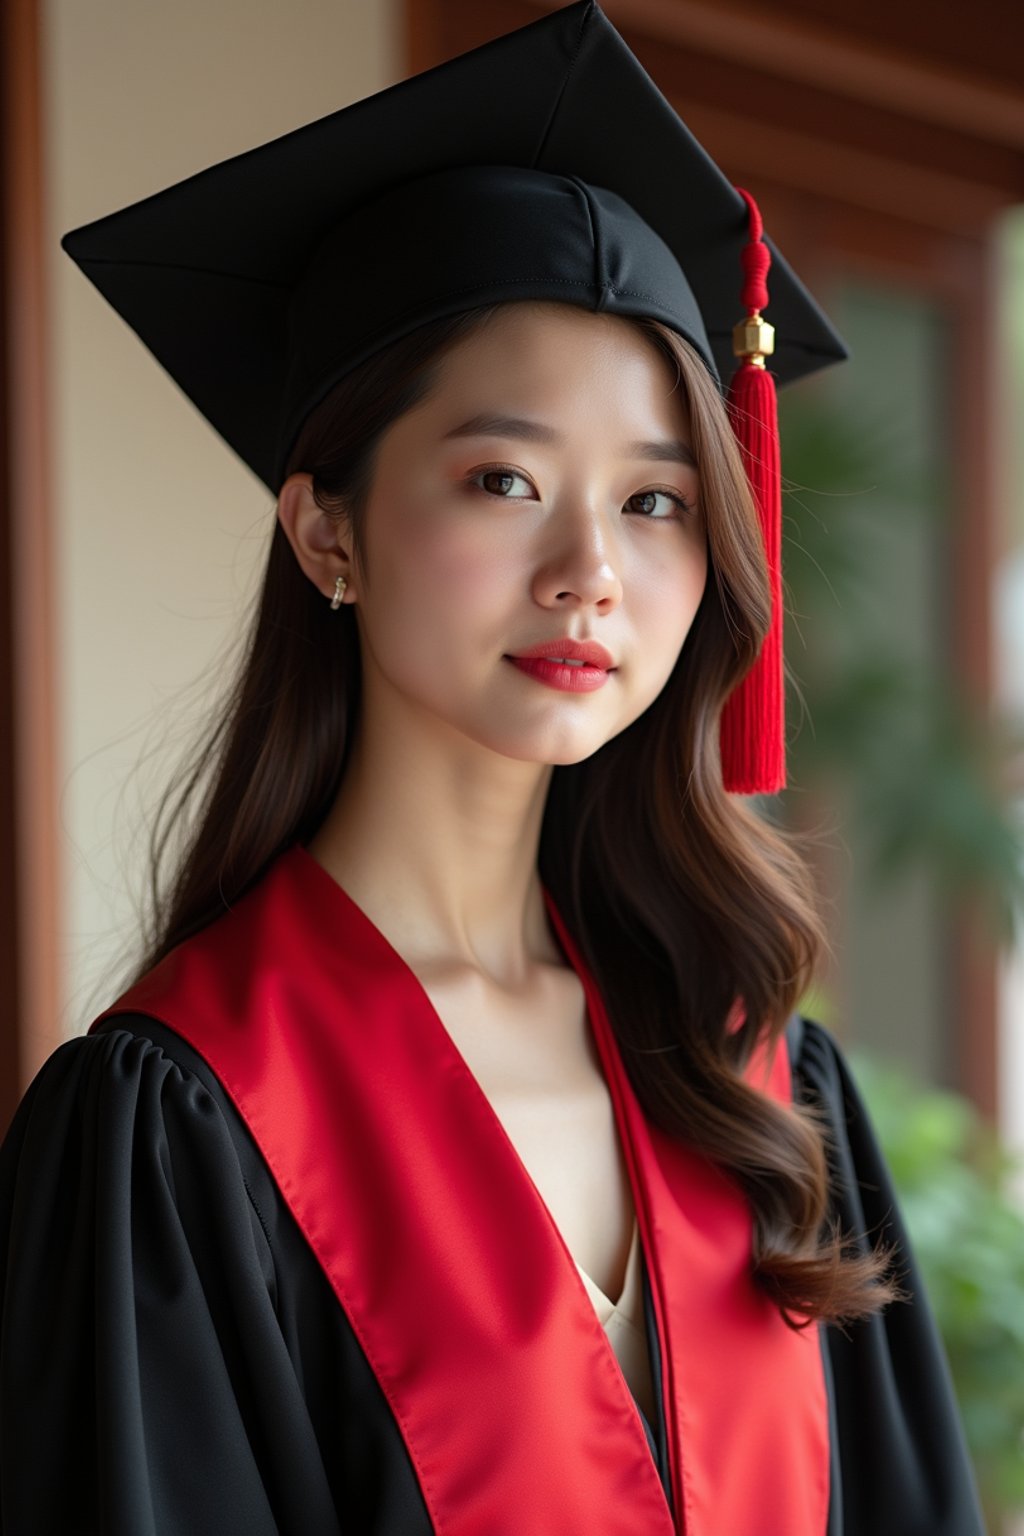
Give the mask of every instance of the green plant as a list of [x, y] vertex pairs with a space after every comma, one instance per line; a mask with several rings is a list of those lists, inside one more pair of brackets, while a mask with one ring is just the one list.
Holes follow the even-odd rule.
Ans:
[[951, 1092], [923, 1087], [893, 1065], [851, 1051], [850, 1058], [891, 1169], [900, 1205], [947, 1351], [982, 1496], [994, 1529], [999, 1515], [1024, 1509], [1024, 1208], [1013, 1195], [1013, 1184], [1024, 1172], [1024, 1162], [1012, 1159], [967, 1099]]

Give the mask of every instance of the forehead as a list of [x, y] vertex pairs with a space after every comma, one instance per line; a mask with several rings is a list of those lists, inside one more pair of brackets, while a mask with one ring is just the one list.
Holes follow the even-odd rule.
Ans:
[[467, 336], [460, 339], [442, 356], [427, 405], [440, 412], [465, 408], [464, 415], [479, 408], [482, 396], [493, 408], [541, 415], [545, 409], [580, 414], [586, 411], [608, 409], [628, 419], [657, 420], [669, 427], [686, 420], [686, 401], [676, 370], [651, 338], [625, 318], [554, 302], [523, 301], [501, 305]]

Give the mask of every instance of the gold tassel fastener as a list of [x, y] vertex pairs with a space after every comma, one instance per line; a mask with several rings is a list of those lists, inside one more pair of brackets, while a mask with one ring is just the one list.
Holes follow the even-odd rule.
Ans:
[[733, 351], [735, 356], [750, 362], [753, 366], [764, 368], [766, 358], [773, 354], [775, 342], [775, 327], [761, 317], [759, 312], [755, 311], [735, 325], [733, 332]]

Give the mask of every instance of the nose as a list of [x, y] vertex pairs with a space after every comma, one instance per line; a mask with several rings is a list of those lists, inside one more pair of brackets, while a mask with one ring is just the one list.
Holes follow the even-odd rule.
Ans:
[[600, 611], [609, 611], [621, 602], [623, 594], [618, 543], [599, 512], [582, 504], [559, 508], [546, 531], [550, 542], [538, 564], [533, 583], [533, 595], [541, 605], [551, 607], [596, 607]]

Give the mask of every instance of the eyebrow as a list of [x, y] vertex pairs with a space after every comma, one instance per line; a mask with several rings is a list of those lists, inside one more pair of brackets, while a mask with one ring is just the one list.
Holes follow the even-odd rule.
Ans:
[[[558, 446], [564, 442], [563, 436], [547, 425], [524, 418], [502, 415], [478, 414], [444, 434], [444, 441], [465, 437], [501, 437]], [[631, 458], [681, 463], [693, 468], [697, 468], [692, 448], [684, 439], [660, 439], [631, 442], [623, 446], [625, 454]]]

